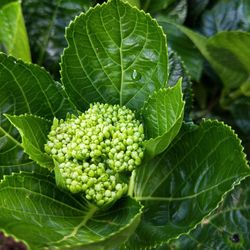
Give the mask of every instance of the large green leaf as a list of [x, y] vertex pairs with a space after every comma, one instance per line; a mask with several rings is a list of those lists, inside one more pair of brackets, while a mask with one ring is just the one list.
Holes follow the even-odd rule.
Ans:
[[179, 25], [175, 25], [175, 27], [185, 34], [192, 41], [202, 54], [208, 61], [221, 79], [227, 91], [244, 86], [241, 90], [241, 94], [245, 95], [244, 88], [249, 86], [250, 64], [250, 53], [248, 47], [249, 42], [250, 44], [250, 34], [246, 32], [236, 31], [221, 32], [212, 37], [208, 39], [201, 35], [183, 26]]
[[203, 62], [204, 60], [199, 49], [198, 45], [185, 33], [178, 27], [182, 27], [182, 26], [162, 18], [159, 18], [158, 21], [159, 23], [163, 28], [168, 37], [168, 44], [171, 48], [174, 51], [180, 56], [188, 70], [192, 79], [198, 81], [200, 80], [201, 75], [203, 67]]
[[80, 109], [92, 102], [98, 101], [107, 103], [125, 105], [130, 108], [138, 110], [153, 91], [165, 86], [167, 79], [168, 72], [167, 67], [167, 57], [166, 40], [161, 28], [158, 25], [149, 15], [118, 0], [112, 0], [100, 6], [97, 6], [76, 18], [67, 29], [66, 36], [69, 46], [64, 52], [61, 65], [62, 71], [62, 81], [71, 99], [75, 101], [76, 106]]
[[248, 177], [238, 186], [232, 192], [228, 193], [225, 200], [215, 212], [205, 220], [193, 231], [189, 235], [181, 237], [180, 239], [175, 242], [171, 244], [174, 249], [210, 249], [216, 250], [239, 249], [250, 249], [250, 239], [249, 235], [250, 223], [250, 202], [249, 197], [250, 178]]
[[6, 169], [9, 165], [13, 167], [23, 164], [33, 166], [26, 154], [23, 153], [23, 149], [20, 143], [20, 137], [17, 130], [13, 127], [3, 114], [20, 115], [20, 114], [29, 113], [42, 116], [51, 119], [55, 116], [62, 118], [65, 117], [66, 113], [73, 110], [68, 100], [64, 96], [64, 92], [61, 86], [54, 82], [50, 76], [46, 71], [35, 65], [27, 64], [10, 57], [8, 57], [4, 54], [0, 54], [0, 165]]
[[144, 146], [148, 156], [153, 157], [163, 152], [167, 148], [179, 131], [182, 123], [184, 112], [184, 103], [182, 99], [182, 95], [181, 78], [174, 87], [166, 89], [161, 89], [152, 94], [145, 103], [141, 111], [144, 125], [146, 138], [149, 139], [144, 142]]
[[128, 197], [122, 199], [107, 211], [101, 211], [92, 205], [88, 204], [81, 197], [59, 190], [56, 186], [53, 179], [48, 176], [34, 174], [22, 173], [5, 177], [0, 184], [0, 208], [1, 212], [0, 223], [0, 230], [4, 230], [7, 234], [12, 235], [28, 244], [31, 249], [43, 249], [47, 248], [54, 249], [69, 249], [67, 248], [93, 250], [110, 249], [121, 244], [127, 239], [134, 230], [140, 220], [141, 210], [141, 205], [134, 200]]
[[250, 34], [248, 33], [236, 31], [229, 32], [222, 32], [214, 36], [208, 40], [207, 45], [207, 49], [208, 53], [207, 58], [223, 82], [225, 87], [231, 89], [240, 87], [240, 85], [245, 83], [248, 81], [250, 74], [250, 53], [248, 45], [250, 42]]
[[22, 146], [24, 150], [29, 156], [29, 157], [40, 165], [49, 169], [53, 169], [54, 164], [52, 158], [47, 155], [44, 150], [44, 146], [47, 141], [47, 135], [49, 134], [52, 122], [40, 117], [32, 115], [23, 115], [17, 116], [5, 115], [8, 119], [18, 130], [21, 135], [22, 139]]
[[57, 78], [59, 78], [59, 65], [58, 63], [63, 50], [67, 44], [64, 34], [65, 34], [65, 28], [74, 17], [83, 11], [86, 11], [91, 5], [92, 0], [42, 0], [44, 1], [36, 0], [26, 0], [22, 2], [23, 11], [28, 33], [29, 35], [33, 62], [43, 65], [48, 70]]
[[168, 241], [190, 231], [192, 229], [215, 209], [226, 193], [234, 187], [241, 179], [250, 174], [240, 141], [229, 127], [216, 121], [203, 121], [200, 126], [185, 127], [172, 145], [161, 155], [138, 168], [135, 189], [135, 199], [141, 201], [145, 207], [141, 223], [136, 232], [128, 243], [128, 249], [136, 249], [155, 246]]
[[31, 57], [30, 52], [29, 43], [24, 22], [22, 13], [21, 4], [19, 0], [14, 2], [7, 2], [9, 3], [0, 7], [0, 47], [2, 46], [5, 52], [16, 57], [28, 62], [31, 61]]

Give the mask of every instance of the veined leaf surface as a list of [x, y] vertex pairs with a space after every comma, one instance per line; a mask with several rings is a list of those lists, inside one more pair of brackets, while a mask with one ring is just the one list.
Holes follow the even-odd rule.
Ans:
[[27, 36], [26, 29], [23, 17], [21, 5], [21, 1], [7, 1], [4, 3], [5, 1], [1, 1], [4, 5], [3, 5], [0, 4], [0, 48], [2, 47], [4, 52], [28, 62], [32, 61], [31, 60], [29, 41]]
[[26, 0], [22, 2], [22, 7], [27, 30], [30, 40], [30, 44], [32, 55], [32, 62], [42, 65], [57, 79], [59, 78], [59, 60], [62, 53], [67, 44], [64, 34], [65, 34], [65, 28], [74, 17], [84, 11], [90, 8], [92, 1], [93, 0], [43, 0]]
[[52, 158], [47, 155], [44, 150], [44, 146], [47, 141], [47, 136], [49, 133], [52, 123], [52, 122], [43, 118], [37, 116], [31, 115], [26, 114], [26, 115], [15, 116], [7, 115], [6, 116], [11, 123], [16, 127], [21, 135], [22, 139], [22, 146], [24, 150], [29, 156], [33, 160], [39, 164], [40, 166], [45, 167], [49, 169], [53, 169], [54, 164]]
[[248, 166], [239, 140], [230, 128], [216, 121], [205, 121], [199, 126], [193, 126], [183, 129], [181, 134], [170, 147], [163, 154], [142, 166], [138, 169], [135, 182], [135, 198], [141, 201], [145, 207], [141, 223], [133, 236], [127, 245], [129, 249], [136, 249], [156, 246], [178, 237], [182, 234], [188, 232], [192, 229], [215, 209], [228, 191], [243, 178], [249, 174], [250, 170]]
[[4, 169], [8, 169], [8, 166], [12, 166], [12, 169], [19, 169], [22, 165], [34, 167], [26, 154], [25, 155], [20, 144], [20, 136], [15, 128], [11, 124], [3, 114], [19, 115], [27, 113], [30, 114], [39, 115], [48, 119], [52, 119], [54, 116], [62, 118], [65, 117], [67, 112], [73, 112], [74, 109], [65, 96], [63, 88], [55, 82], [45, 70], [35, 65], [25, 63], [12, 57], [9, 57], [4, 54], [0, 53], [0, 165], [3, 171], [7, 173]]
[[184, 106], [181, 83], [183, 79], [180, 79], [175, 87], [165, 89], [161, 89], [152, 94], [145, 103], [142, 109], [142, 113], [144, 124], [146, 138], [149, 138], [144, 143], [145, 150], [147, 155], [153, 157], [163, 152], [168, 146], [174, 138], [178, 133], [180, 129], [182, 123], [184, 112]]
[[102, 211], [87, 203], [83, 198], [58, 189], [55, 184], [54, 180], [47, 176], [29, 173], [22, 173], [10, 176], [6, 176], [0, 183], [0, 207], [1, 211], [0, 224], [0, 229], [11, 235], [25, 242], [32, 249], [56, 248], [63, 249], [70, 247], [74, 249], [103, 250], [118, 246], [127, 239], [134, 230], [139, 221], [141, 212], [141, 205], [133, 199], [126, 197], [122, 199], [107, 211]]
[[61, 65], [62, 71], [62, 81], [69, 96], [75, 103], [80, 111], [91, 102], [97, 101], [107, 103], [125, 105], [130, 108], [139, 110], [150, 93], [166, 85], [168, 72], [167, 59], [166, 39], [161, 28], [158, 25], [149, 15], [118, 0], [113, 0], [94, 8], [76, 18], [70, 25], [66, 32], [66, 36], [68, 43], [68, 47], [64, 52]]
[[198, 227], [187, 236], [183, 236], [176, 241], [170, 244], [177, 249], [212, 249], [217, 250], [240, 249], [250, 249], [250, 243], [249, 231], [250, 227], [250, 214], [249, 189], [250, 179], [248, 176], [240, 185], [235, 188], [232, 192], [228, 193], [224, 201], [214, 213], [203, 221]]

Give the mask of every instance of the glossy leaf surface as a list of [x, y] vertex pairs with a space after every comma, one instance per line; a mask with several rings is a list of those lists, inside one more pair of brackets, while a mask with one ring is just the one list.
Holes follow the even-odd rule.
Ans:
[[27, 164], [32, 166], [32, 164], [23, 150], [20, 144], [20, 137], [17, 131], [6, 118], [3, 114], [19, 115], [27, 113], [42, 116], [51, 120], [54, 116], [59, 117], [65, 117], [66, 113], [74, 110], [69, 102], [66, 98], [63, 90], [60, 85], [53, 81], [50, 75], [43, 69], [35, 65], [27, 64], [12, 57], [9, 57], [4, 54], [0, 54], [0, 136], [0, 166], [5, 167], [11, 166], [13, 167]]
[[199, 81], [203, 68], [203, 60], [202, 56], [200, 52], [194, 43], [183, 31], [178, 28], [179, 26], [173, 22], [167, 21], [164, 19], [159, 19], [159, 23], [163, 28], [168, 37], [168, 44], [171, 48], [174, 51], [179, 55], [185, 64], [190, 75], [193, 80]]
[[52, 122], [43, 118], [37, 116], [29, 115], [23, 115], [17, 116], [5, 115], [8, 119], [18, 130], [21, 135], [22, 139], [22, 145], [24, 152], [28, 154], [31, 159], [36, 162], [41, 166], [45, 167], [49, 169], [53, 169], [54, 164], [52, 158], [47, 155], [44, 150], [44, 146], [47, 141], [47, 135], [49, 134]]
[[128, 249], [136, 249], [155, 246], [168, 241], [190, 231], [199, 222], [216, 208], [226, 192], [232, 189], [234, 185], [250, 173], [244, 154], [242, 152], [242, 147], [239, 140], [230, 128], [221, 123], [214, 121], [204, 121], [199, 127], [195, 126], [189, 126], [184, 128], [179, 136], [171, 146], [171, 147], [158, 157], [146, 163], [138, 169], [137, 174], [135, 190], [135, 198], [141, 201], [145, 207], [141, 223], [136, 232], [128, 243]]
[[0, 48], [2, 47], [4, 52], [14, 56], [23, 60], [29, 62], [31, 61], [31, 57], [30, 53], [29, 42], [27, 35], [23, 17], [21, 5], [20, 1], [13, 2], [9, 1], [3, 6], [0, 5]]
[[63, 50], [67, 45], [65, 37], [65, 28], [74, 17], [79, 14], [88, 10], [91, 5], [91, 0], [42, 0], [44, 1], [36, 0], [26, 0], [21, 2], [25, 21], [30, 41], [33, 62], [44, 66], [47, 70], [51, 72], [56, 79], [59, 78], [59, 60]]
[[134, 230], [139, 221], [141, 212], [141, 206], [137, 202], [130, 198], [124, 198], [107, 211], [101, 211], [91, 205], [86, 203], [82, 198], [60, 190], [55, 185], [55, 181], [48, 176], [34, 174], [22, 173], [5, 177], [0, 184], [0, 206], [1, 210], [0, 225], [0, 229], [4, 229], [6, 233], [13, 235], [19, 239], [24, 241], [33, 249], [56, 248], [65, 249], [74, 246], [74, 249], [85, 249], [92, 250], [109, 249], [112, 247], [118, 246], [129, 237]]
[[61, 65], [62, 71], [62, 81], [68, 94], [72, 100], [75, 100], [77, 107], [81, 110], [91, 102], [97, 101], [107, 103], [125, 105], [131, 109], [139, 110], [150, 93], [166, 85], [167, 78], [167, 58], [166, 39], [161, 29], [158, 25], [149, 15], [118, 0], [114, 0], [94, 8], [76, 18], [67, 29], [66, 36], [69, 46], [64, 52]]
[[175, 86], [180, 78], [182, 78], [182, 86], [183, 98], [185, 102], [185, 107], [184, 118], [186, 121], [190, 120], [190, 112], [192, 111], [193, 101], [193, 95], [192, 84], [189, 73], [186, 68], [184, 63], [181, 59], [177, 54], [177, 53], [170, 49], [168, 53], [169, 57], [169, 72], [168, 85], [171, 86]]
[[171, 244], [174, 248], [179, 249], [212, 249], [216, 250], [239, 249], [250, 249], [250, 241], [249, 234], [250, 222], [249, 195], [250, 189], [249, 191], [250, 178], [248, 177], [238, 186], [232, 192], [228, 193], [225, 199], [218, 209], [210, 216], [203, 221], [198, 227], [187, 236], [183, 236], [178, 240]]
[[182, 123], [184, 112], [184, 103], [182, 97], [181, 78], [175, 87], [165, 89], [161, 89], [154, 93], [148, 100], [144, 105], [142, 109], [142, 115], [144, 123], [145, 134], [147, 139], [144, 144], [145, 149], [147, 155], [153, 157], [163, 152], [168, 146], [174, 138], [178, 133]]

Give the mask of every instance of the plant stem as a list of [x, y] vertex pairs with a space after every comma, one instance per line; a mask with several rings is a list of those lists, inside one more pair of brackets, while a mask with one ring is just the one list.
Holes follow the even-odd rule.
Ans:
[[132, 173], [131, 177], [130, 178], [129, 186], [128, 191], [128, 195], [131, 197], [133, 197], [134, 191], [135, 178], [136, 176], [135, 169]]

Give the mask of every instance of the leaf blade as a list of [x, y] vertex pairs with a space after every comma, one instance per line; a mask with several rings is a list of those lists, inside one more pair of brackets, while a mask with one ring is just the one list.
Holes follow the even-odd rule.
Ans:
[[51, 76], [43, 69], [35, 65], [28, 64], [7, 55], [0, 53], [0, 142], [1, 140], [0, 148], [1, 150], [0, 165], [4, 166], [21, 164], [30, 162], [26, 154], [23, 153], [20, 144], [20, 136], [17, 131], [3, 115], [4, 114], [18, 115], [27, 113], [46, 117], [47, 119], [51, 119], [55, 116], [62, 118], [65, 118], [67, 112], [76, 112], [75, 109], [68, 100], [62, 87], [52, 80]]
[[[167, 243], [172, 239], [179, 237], [182, 233], [187, 233], [197, 225], [201, 220], [215, 209], [222, 200], [224, 195], [250, 173], [245, 156], [242, 151], [242, 147], [239, 140], [229, 127], [215, 121], [204, 121], [199, 127], [193, 126], [185, 128], [182, 133], [167, 151], [160, 156], [138, 169], [135, 196], [142, 202], [145, 207], [145, 212], [142, 221], [128, 246], [134, 249], [141, 247], [151, 247]], [[139, 243], [133, 247], [133, 240]], [[212, 140], [216, 137], [215, 144]]]
[[47, 141], [47, 136], [50, 130], [52, 123], [45, 119], [37, 116], [27, 115], [13, 116], [9, 115], [5, 115], [8, 119], [18, 130], [21, 135], [22, 139], [22, 145], [24, 152], [28, 154], [31, 159], [36, 162], [41, 166], [52, 170], [54, 166], [52, 158], [47, 155], [44, 150], [44, 146]]
[[0, 43], [5, 49], [7, 53], [23, 60], [27, 62], [31, 62], [30, 48], [25, 26], [21, 7], [21, 3], [19, 1], [15, 1], [2, 6], [0, 9], [0, 27], [1, 25], [0, 34]]
[[[109, 211], [98, 211], [93, 206], [89, 206], [82, 198], [60, 190], [55, 185], [54, 180], [47, 176], [34, 174], [22, 173], [6, 177], [0, 184], [0, 188], [1, 212], [6, 216], [1, 216], [1, 227], [9, 234], [11, 234], [24, 241], [32, 248], [37, 249], [42, 249], [45, 247], [56, 247], [63, 249], [70, 245], [76, 249], [80, 249], [84, 246], [87, 249], [104, 249], [108, 246], [117, 246], [123, 242], [133, 231], [139, 220], [141, 206], [131, 198], [125, 198], [122, 200]], [[7, 194], [13, 194], [11, 199], [16, 201], [13, 203]], [[30, 234], [27, 228], [32, 229], [32, 234]]]
[[118, 0], [114, 0], [100, 6], [97, 6], [86, 13], [81, 15], [73, 21], [67, 30], [66, 35], [69, 46], [64, 52], [61, 65], [62, 71], [62, 81], [71, 98], [77, 100], [75, 104], [81, 110], [83, 102], [86, 107], [91, 102], [98, 102], [118, 103], [138, 110], [151, 91], [158, 89], [166, 84], [167, 76], [167, 57], [166, 42], [164, 34], [155, 21], [154, 21], [146, 14]]
[[181, 84], [182, 80], [181, 78], [174, 87], [166, 89], [162, 89], [154, 93], [148, 100], [144, 105], [141, 111], [143, 117], [144, 123], [145, 132], [147, 140], [143, 143], [147, 154], [151, 157], [153, 157], [163, 152], [168, 146], [177, 134], [181, 126], [184, 113], [184, 103], [182, 99], [182, 89]]

